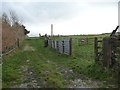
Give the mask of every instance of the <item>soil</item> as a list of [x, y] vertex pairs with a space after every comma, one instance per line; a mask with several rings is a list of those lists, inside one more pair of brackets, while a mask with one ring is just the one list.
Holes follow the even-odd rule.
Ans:
[[[47, 60], [47, 58], [44, 57], [44, 59], [46, 59], [46, 63], [54, 65], [57, 68], [55, 68], [59, 73], [60, 74], [64, 77], [64, 81], [67, 83], [66, 88], [96, 88], [105, 87], [104, 82], [102, 82], [97, 80], [93, 80], [87, 77], [84, 77], [80, 74], [76, 73], [71, 69], [61, 65], [58, 65], [57, 63]], [[47, 87], [47, 85], [46, 81], [45, 81], [41, 78], [40, 77], [38, 78], [36, 73], [29, 64], [30, 60], [26, 60], [26, 64], [25, 66], [21, 66], [21, 73], [23, 73], [22, 79], [21, 77], [22, 83], [20, 85], [16, 85], [11, 88], [17, 88], [15, 87], [20, 88], [40, 88]], [[27, 45], [23, 50], [26, 51], [35, 51], [35, 48], [31, 46]], [[47, 70], [44, 72], [48, 72]], [[106, 87], [108, 87], [107, 85]]]

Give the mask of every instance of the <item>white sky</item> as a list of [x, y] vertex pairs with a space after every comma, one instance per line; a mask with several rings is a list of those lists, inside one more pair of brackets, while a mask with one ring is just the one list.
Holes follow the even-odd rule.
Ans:
[[50, 34], [51, 24], [53, 24], [53, 29], [54, 35], [72, 35], [87, 34], [91, 34], [106, 33], [110, 32], [114, 29], [115, 29], [118, 24], [118, 1], [120, 0], [22, 0], [3, 0], [2, 3], [2, 9], [4, 12], [8, 12], [10, 10], [14, 10], [22, 21], [23, 21], [23, 23], [30, 32], [29, 36], [38, 36], [38, 35], [40, 32], [43, 36], [45, 33]]

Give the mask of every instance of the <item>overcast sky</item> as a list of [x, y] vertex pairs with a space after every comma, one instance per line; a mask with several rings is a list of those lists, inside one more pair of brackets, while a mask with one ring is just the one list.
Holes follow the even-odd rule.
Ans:
[[53, 29], [54, 35], [59, 35], [57, 34], [64, 35], [71, 35], [88, 34], [92, 34], [107, 33], [112, 31], [118, 24], [118, 1], [120, 0], [3, 0], [2, 3], [2, 10], [3, 12], [7, 12], [10, 10], [11, 10], [15, 11], [18, 16], [22, 21], [22, 22], [30, 32], [29, 36], [38, 36], [38, 35], [40, 32], [43, 36], [45, 33], [50, 34], [51, 24], [53, 24]]

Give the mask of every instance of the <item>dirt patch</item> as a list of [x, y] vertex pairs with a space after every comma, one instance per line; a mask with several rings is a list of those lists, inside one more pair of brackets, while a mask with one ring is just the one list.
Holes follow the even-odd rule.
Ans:
[[[56, 63], [49, 60], [48, 61], [46, 57], [42, 57], [44, 58], [45, 61], [46, 59], [45, 63], [53, 65], [57, 71], [57, 73], [60, 73], [58, 74], [64, 77], [65, 84], [66, 82], [65, 88], [99, 88], [103, 87], [106, 88], [109, 86], [105, 86], [104, 83], [104, 82], [96, 80], [93, 80], [87, 77], [84, 77], [80, 74], [76, 73], [71, 69], [62, 65]], [[26, 60], [26, 65], [22, 66], [21, 67], [21, 71], [23, 74], [21, 80], [22, 81], [20, 85], [13, 86], [16, 88], [16, 87], [19, 88], [42, 88], [46, 87], [44, 88], [49, 88], [49, 87], [48, 83], [44, 80], [44, 78], [39, 76], [39, 78], [37, 74], [30, 65], [30, 63], [29, 65], [30, 60]], [[50, 72], [47, 70], [45, 70], [44, 73], [44, 77], [46, 77]]]
[[26, 60], [26, 65], [22, 66], [21, 67], [20, 71], [21, 69], [21, 73], [23, 73], [22, 77], [20, 78], [21, 80], [21, 84], [13, 86], [12, 88], [39, 88], [43, 87], [44, 83], [43, 85], [44, 81], [42, 79], [38, 78], [36, 73], [32, 68], [31, 66], [30, 68], [29, 61], [31, 60]]
[[36, 88], [34, 87], [39, 88], [40, 87], [37, 82], [37, 81], [34, 71], [31, 69], [33, 68], [31, 68], [26, 65], [27, 66], [22, 66], [21, 69], [22, 69], [24, 74], [22, 80], [22, 84], [18, 87], [23, 88], [29, 88], [27, 87], [32, 88]]
[[59, 71], [59, 75], [60, 73], [64, 78], [65, 82], [67, 83], [66, 88], [96, 88], [105, 87], [103, 83], [103, 82], [95, 80], [93, 80], [87, 77], [83, 77], [81, 74], [75, 73], [72, 69], [65, 67], [61, 65], [59, 65], [55, 63], [48, 60], [48, 61], [45, 62], [47, 63], [52, 64], [57, 67], [55, 68]]
[[[96, 88], [107, 87], [109, 86], [105, 86], [104, 83], [104, 82], [97, 80], [93, 80], [89, 78], [84, 76], [83, 78], [83, 75], [76, 73], [71, 69], [62, 65], [56, 63], [49, 60], [48, 61], [46, 57], [42, 57], [45, 61], [46, 59], [46, 63], [50, 64], [55, 66], [55, 68], [58, 72], [58, 73], [64, 77], [64, 81], [65, 81], [67, 85], [66, 84], [66, 88]], [[39, 55], [43, 56], [40, 54], [39, 54]]]

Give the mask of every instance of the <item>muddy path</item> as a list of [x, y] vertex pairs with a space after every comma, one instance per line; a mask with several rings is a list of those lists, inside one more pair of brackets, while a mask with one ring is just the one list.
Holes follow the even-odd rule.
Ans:
[[[21, 73], [22, 73], [21, 79], [20, 77], [21, 83], [19, 85], [15, 85], [10, 88], [40, 88], [44, 85], [45, 85], [44, 81], [42, 80], [40, 80], [40, 79], [37, 75], [36, 73], [30, 65], [30, 60], [26, 60], [25, 64], [22, 66], [21, 65], [20, 72]], [[27, 45], [24, 46], [23, 51], [29, 51], [27, 52], [31, 51], [35, 51], [35, 48], [27, 44]]]
[[53, 65], [57, 68], [55, 68], [58, 72], [60, 74], [64, 77], [64, 80], [66, 83], [67, 84], [65, 88], [97, 88], [104, 87], [104, 86], [103, 82], [101, 82], [97, 80], [93, 80], [87, 77], [84, 77], [80, 74], [74, 72], [73, 70], [62, 65], [60, 65], [54, 62], [52, 62], [48, 60], [48, 61], [45, 62]]
[[[76, 73], [71, 69], [62, 65], [60, 65], [57, 63], [51, 61], [47, 58], [45, 57], [40, 53], [37, 55], [41, 55], [44, 60], [47, 60], [44, 62], [55, 67], [54, 69], [56, 69], [59, 74], [64, 78], [64, 82], [66, 82], [66, 84], [65, 88], [97, 88], [104, 87], [104, 83], [97, 80], [93, 80], [89, 78], [85, 77], [81, 77], [83, 76], [79, 74], [77, 73]], [[45, 88], [43, 87], [47, 88], [48, 84], [42, 77], [38, 77], [37, 73], [36, 72], [32, 67], [30, 64], [30, 59], [28, 59], [27, 61], [26, 59], [25, 65], [21, 66], [20, 70], [22, 74], [22, 77], [20, 78], [21, 80], [21, 84], [13, 86], [12, 88]], [[22, 49], [25, 51], [34, 51], [35, 53], [35, 48], [31, 46], [27, 45]], [[46, 75], [44, 76], [46, 77], [48, 73], [52, 73], [50, 71], [46, 70], [44, 71]]]

